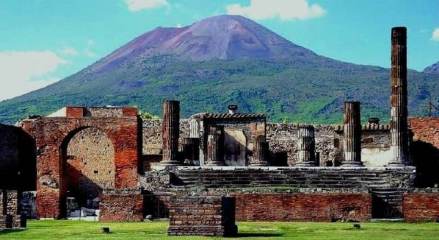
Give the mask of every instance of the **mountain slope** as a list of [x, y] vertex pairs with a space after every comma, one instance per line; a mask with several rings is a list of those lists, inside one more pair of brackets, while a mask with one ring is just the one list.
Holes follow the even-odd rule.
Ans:
[[435, 74], [439, 74], [439, 62], [438, 62], [434, 64], [425, 68], [423, 72], [426, 73]]
[[[218, 16], [206, 19], [183, 28], [158, 28], [135, 39], [94, 64], [71, 76], [47, 87], [0, 103], [0, 121], [9, 123], [31, 114], [46, 114], [66, 105], [137, 105], [143, 110], [159, 115], [161, 111], [161, 103], [164, 98], [174, 98], [182, 101], [182, 113], [185, 118], [194, 113], [208, 111], [225, 111], [227, 104], [234, 103], [240, 105], [240, 111], [265, 112], [275, 121], [285, 120], [329, 123], [341, 121], [343, 100], [358, 100], [362, 102], [362, 118], [375, 116], [383, 118], [388, 117], [389, 81], [389, 70], [379, 67], [355, 65], [338, 61], [318, 55], [283, 38], [251, 20], [237, 16]], [[412, 114], [423, 114], [427, 109], [423, 106], [431, 93], [434, 99], [438, 99], [439, 87], [439, 76], [411, 71], [409, 75], [410, 110]]]

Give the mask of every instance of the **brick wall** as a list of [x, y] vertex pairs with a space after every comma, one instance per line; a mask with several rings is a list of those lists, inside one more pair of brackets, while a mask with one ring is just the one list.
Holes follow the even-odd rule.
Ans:
[[100, 214], [99, 221], [119, 221], [123, 222], [132, 221], [143, 221], [143, 198], [140, 192], [135, 191], [129, 192], [123, 192], [113, 191], [111, 192], [104, 192], [101, 196], [101, 200], [99, 208], [100, 210]]
[[410, 222], [421, 221], [437, 221], [439, 218], [439, 192], [414, 192], [412, 193], [408, 193], [404, 194], [403, 205], [403, 212], [405, 220]]
[[367, 193], [282, 193], [276, 194], [234, 194], [237, 203], [236, 210], [236, 219], [239, 221], [338, 221], [343, 220], [368, 221], [371, 217], [371, 196]]
[[439, 185], [439, 174], [437, 174], [437, 169], [439, 169], [439, 117], [428, 117], [424, 118], [409, 118], [410, 127], [413, 133], [413, 142], [411, 146], [411, 160], [417, 168], [417, 181], [416, 183], [418, 187], [431, 187]]
[[56, 218], [63, 217], [65, 204], [62, 201], [67, 190], [66, 166], [66, 146], [74, 135], [81, 130], [88, 128], [94, 128], [104, 132], [106, 136], [110, 139], [114, 149], [114, 158], [115, 178], [114, 185], [116, 189], [129, 188], [136, 187], [138, 183], [137, 172], [139, 155], [138, 140], [138, 135], [139, 123], [137, 117], [99, 118], [88, 117], [76, 118], [54, 117], [45, 117], [41, 118], [24, 120], [20, 126], [35, 139], [37, 151], [37, 197], [36, 201], [38, 217], [43, 218]]
[[237, 234], [237, 228], [235, 224], [235, 203], [234, 198], [218, 196], [194, 196], [180, 195], [173, 198], [170, 205], [170, 222], [168, 230], [168, 235], [194, 235], [217, 236], [229, 236]]

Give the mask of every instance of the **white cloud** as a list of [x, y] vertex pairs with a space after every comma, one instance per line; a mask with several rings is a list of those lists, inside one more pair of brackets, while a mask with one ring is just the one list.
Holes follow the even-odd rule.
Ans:
[[63, 59], [53, 52], [51, 51], [0, 51], [0, 82], [2, 86], [0, 89], [0, 100], [11, 98], [45, 86], [58, 80], [53, 74], [60, 66], [67, 63], [67, 61]]
[[60, 51], [61, 53], [62, 54], [66, 56], [75, 56], [79, 55], [79, 52], [74, 48], [70, 47], [66, 47], [64, 48]]
[[437, 28], [433, 31], [432, 36], [432, 40], [435, 41], [439, 41], [439, 28]]
[[162, 7], [168, 5], [168, 4], [167, 0], [125, 0], [125, 2], [127, 5], [129, 10], [134, 12], [139, 11], [146, 9], [149, 9]]
[[96, 51], [95, 53], [92, 49], [95, 45], [95, 41], [90, 39], [87, 41], [87, 45], [84, 51], [83, 52], [86, 57], [93, 58], [97, 56]]
[[243, 6], [239, 4], [233, 4], [226, 6], [228, 14], [237, 15], [242, 15], [254, 19], [258, 20], [267, 19], [278, 18], [282, 20], [304, 20], [312, 18], [316, 18], [325, 15], [326, 11], [318, 4], [311, 4], [306, 0], [251, 0], [250, 5], [248, 6]]

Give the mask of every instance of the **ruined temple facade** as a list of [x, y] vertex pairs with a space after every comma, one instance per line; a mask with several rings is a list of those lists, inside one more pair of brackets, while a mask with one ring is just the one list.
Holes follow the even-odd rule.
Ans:
[[[1, 180], [0, 189], [36, 190], [36, 218], [63, 218], [92, 211], [102, 221], [140, 221], [148, 215], [154, 218], [170, 217], [173, 225], [168, 232], [178, 235], [186, 232], [209, 234], [209, 228], [219, 229], [218, 236], [232, 228], [234, 220], [292, 221], [299, 220], [326, 221], [366, 221], [372, 218], [404, 218], [408, 221], [435, 220], [439, 214], [439, 178], [437, 172], [439, 165], [439, 118], [407, 118], [406, 28], [393, 28], [392, 33], [391, 110], [390, 124], [380, 124], [378, 119], [371, 118], [367, 124], [360, 123], [360, 102], [345, 102], [343, 123], [334, 125], [284, 124], [267, 122], [264, 113], [240, 113], [236, 105], [231, 105], [222, 113], [198, 113], [187, 119], [180, 119], [180, 108], [185, 104], [174, 100], [163, 101], [163, 120], [141, 120], [135, 107], [66, 107], [48, 116], [25, 119], [16, 126], [1, 126], [0, 166], [2, 179], [13, 179], [14, 185]], [[212, 223], [207, 216], [197, 216], [196, 223], [188, 220], [185, 205], [191, 211], [211, 211], [218, 220]], [[223, 196], [234, 198], [234, 216], [221, 212]], [[192, 224], [198, 225], [199, 229], [191, 228]]]

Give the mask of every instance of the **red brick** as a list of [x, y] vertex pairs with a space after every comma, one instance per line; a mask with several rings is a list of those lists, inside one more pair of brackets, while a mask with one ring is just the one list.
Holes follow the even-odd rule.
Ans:
[[404, 193], [403, 208], [403, 212], [405, 220], [410, 222], [423, 221], [436, 221], [439, 217], [439, 193]]
[[281, 193], [265, 194], [261, 193], [255, 194], [241, 194], [237, 193], [232, 195], [236, 197], [236, 217], [237, 221], [321, 221], [344, 220], [348, 220], [365, 221], [371, 219], [371, 196], [367, 193]]
[[84, 111], [86, 110], [82, 107], [72, 107], [68, 106], [70, 107], [66, 107], [66, 117], [69, 118], [82, 118], [84, 115]]

